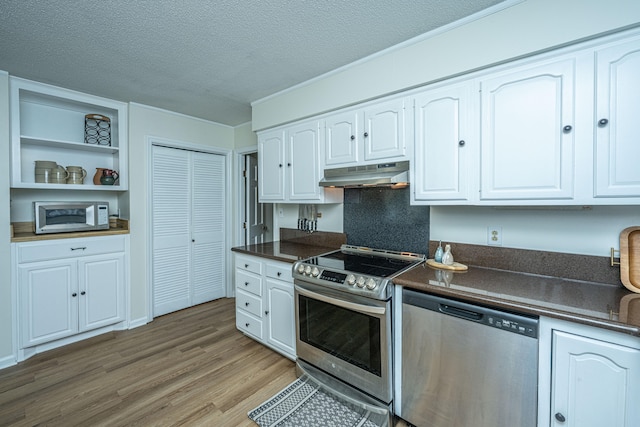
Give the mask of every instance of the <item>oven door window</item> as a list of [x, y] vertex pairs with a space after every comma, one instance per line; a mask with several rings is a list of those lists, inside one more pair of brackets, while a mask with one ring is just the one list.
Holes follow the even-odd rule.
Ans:
[[47, 209], [45, 215], [45, 221], [46, 225], [75, 224], [85, 224], [87, 215], [85, 208], [73, 208], [71, 209]]
[[299, 328], [300, 340], [308, 344], [365, 370], [377, 376], [381, 376], [381, 342], [380, 333], [382, 319], [340, 307], [300, 295], [298, 295], [299, 301]]

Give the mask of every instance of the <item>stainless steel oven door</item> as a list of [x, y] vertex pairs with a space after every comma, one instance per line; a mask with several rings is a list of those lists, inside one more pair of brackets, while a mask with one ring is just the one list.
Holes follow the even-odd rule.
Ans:
[[296, 348], [298, 358], [371, 395], [388, 404], [392, 401], [392, 366], [391, 301], [380, 301], [329, 289], [302, 281], [295, 280]]

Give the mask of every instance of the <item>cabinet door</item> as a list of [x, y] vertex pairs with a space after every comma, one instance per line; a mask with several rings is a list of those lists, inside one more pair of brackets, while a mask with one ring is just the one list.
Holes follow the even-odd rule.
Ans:
[[110, 255], [82, 258], [78, 261], [79, 277], [79, 295], [78, 299], [79, 321], [79, 330], [84, 331], [110, 325], [124, 320], [124, 303], [125, 299], [124, 292], [125, 269], [124, 254]]
[[284, 130], [276, 130], [258, 134], [258, 155], [259, 165], [258, 169], [259, 179], [258, 183], [259, 191], [259, 199], [261, 202], [266, 201], [283, 201], [285, 198], [285, 153], [284, 149], [285, 141], [285, 135]]
[[602, 50], [596, 52], [596, 122], [594, 126], [596, 130], [596, 162], [595, 166], [596, 184], [595, 197], [619, 196], [640, 196], [640, 168], [637, 163], [640, 158], [640, 127], [638, 123], [638, 113], [640, 109], [640, 39]]
[[412, 184], [415, 200], [434, 201], [442, 200], [451, 201], [464, 201], [469, 199], [468, 182], [470, 173], [471, 147], [477, 143], [476, 129], [471, 125], [474, 110], [472, 83], [465, 83], [459, 85], [437, 88], [418, 95], [414, 98], [416, 137], [415, 145], [414, 176]]
[[320, 176], [320, 159], [321, 121], [313, 121], [293, 126], [287, 130], [287, 140], [286, 179], [289, 185], [289, 190], [288, 199], [292, 201], [301, 200], [320, 200], [322, 188], [319, 186]]
[[266, 279], [266, 306], [265, 310], [266, 328], [266, 339], [269, 344], [279, 349], [291, 357], [295, 359], [295, 332], [293, 284], [275, 280]]
[[364, 111], [364, 131], [362, 135], [364, 144], [364, 161], [374, 160], [387, 159], [405, 156], [406, 152], [405, 123], [405, 111], [403, 98], [384, 102], [367, 107]]
[[500, 200], [571, 199], [573, 195], [574, 155], [574, 100], [575, 60], [567, 59], [530, 68], [522, 68], [501, 76], [481, 81], [482, 99], [481, 188], [481, 200]]
[[552, 403], [550, 425], [561, 427], [630, 427], [640, 425], [640, 408], [636, 402], [640, 389], [640, 351], [635, 349], [562, 332], [553, 331], [553, 342]]
[[78, 332], [77, 304], [78, 296], [77, 279], [77, 262], [73, 260], [60, 260], [22, 265], [18, 266], [19, 283], [18, 288], [20, 305], [21, 347], [28, 347], [72, 335]]
[[360, 158], [358, 148], [358, 140], [360, 140], [358, 119], [359, 115], [356, 111], [349, 111], [329, 116], [325, 121], [325, 150], [326, 154], [325, 159], [325, 165], [328, 167], [339, 167], [357, 163]]

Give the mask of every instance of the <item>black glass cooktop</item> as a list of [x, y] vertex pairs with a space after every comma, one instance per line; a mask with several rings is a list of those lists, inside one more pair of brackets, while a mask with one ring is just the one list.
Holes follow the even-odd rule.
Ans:
[[334, 252], [311, 258], [305, 261], [310, 264], [314, 264], [329, 270], [341, 270], [350, 273], [381, 277], [382, 278], [391, 276], [416, 262], [416, 259], [399, 259], [382, 256], [365, 254], [356, 254], [339, 250]]

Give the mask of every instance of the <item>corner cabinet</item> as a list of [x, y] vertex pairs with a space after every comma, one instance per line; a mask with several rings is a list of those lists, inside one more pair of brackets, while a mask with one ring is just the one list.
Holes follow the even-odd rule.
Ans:
[[18, 312], [19, 361], [40, 351], [59, 346], [78, 339], [62, 340], [76, 335], [80, 340], [84, 332], [91, 336], [90, 331], [106, 332], [115, 328], [124, 328], [126, 316], [125, 303], [127, 272], [128, 236], [107, 236], [99, 237], [50, 240], [12, 244]]
[[551, 319], [541, 318], [540, 353], [539, 426], [564, 427], [630, 427], [640, 425], [640, 407], [635, 403], [640, 390], [640, 338], [598, 328]]
[[236, 326], [242, 332], [293, 360], [296, 356], [295, 345], [294, 291], [291, 271], [292, 264], [277, 261], [267, 260], [252, 256], [235, 254], [236, 317]]
[[[83, 190], [123, 191], [128, 189], [127, 157], [127, 104], [14, 77], [10, 77], [11, 137], [11, 188]], [[86, 170], [86, 176], [83, 184], [43, 183], [35, 181], [35, 163], [46, 159], [64, 167], [78, 166]], [[85, 118], [86, 114], [97, 114], [108, 117], [110, 122], [110, 134], [109, 145], [90, 144], [85, 142]], [[93, 185], [93, 178], [97, 168], [104, 168], [118, 171], [119, 177], [114, 185]]]
[[328, 168], [332, 168], [374, 163], [385, 160], [408, 160], [405, 110], [406, 98], [398, 98], [369, 104], [354, 110], [348, 110], [328, 115], [325, 120], [325, 164]]
[[319, 182], [323, 176], [322, 147], [324, 122], [315, 120], [258, 133], [258, 150], [259, 198], [260, 202], [309, 203], [342, 203], [342, 189], [325, 189], [319, 186]]

